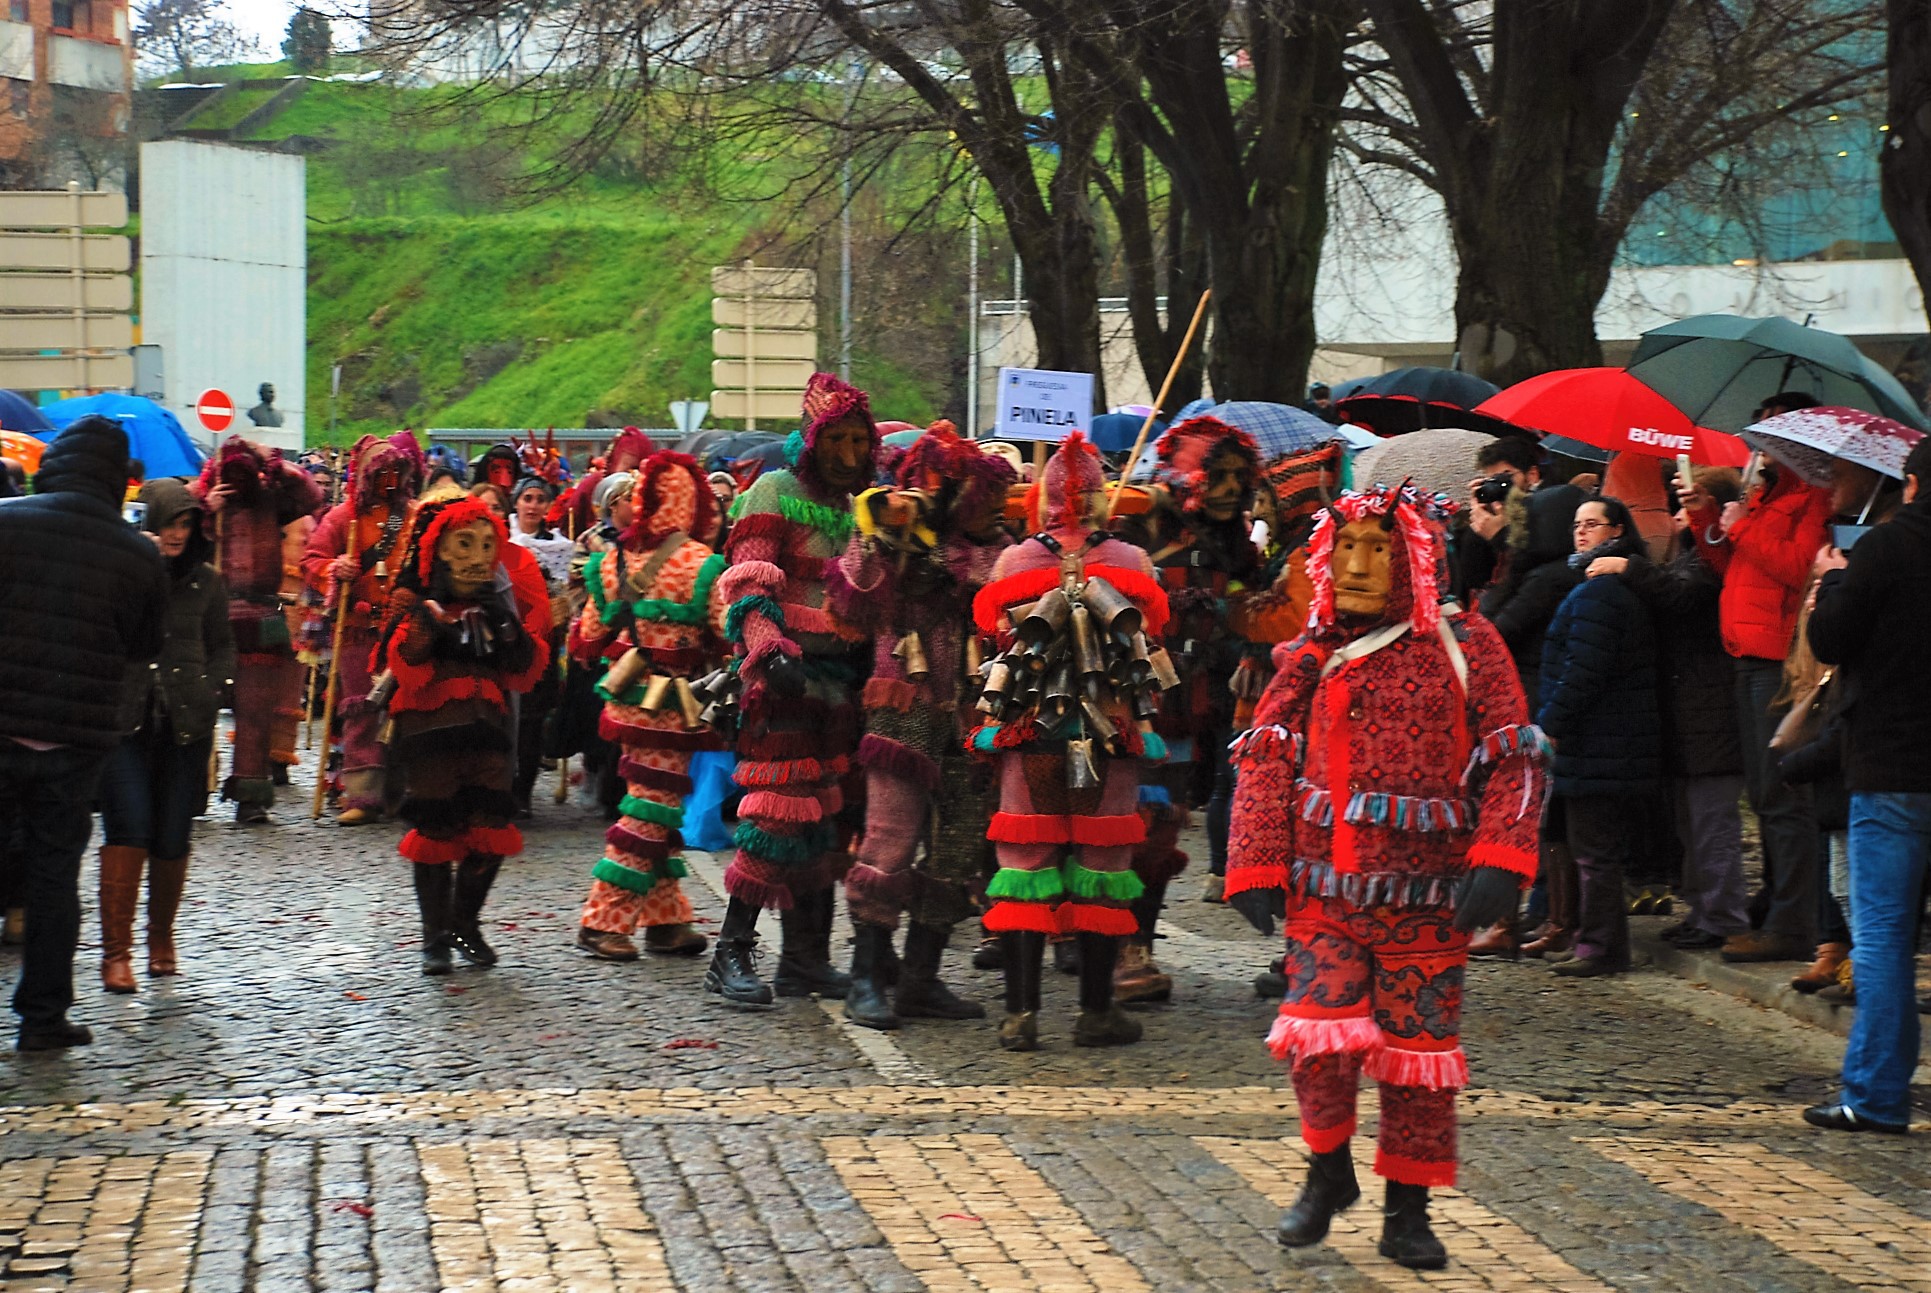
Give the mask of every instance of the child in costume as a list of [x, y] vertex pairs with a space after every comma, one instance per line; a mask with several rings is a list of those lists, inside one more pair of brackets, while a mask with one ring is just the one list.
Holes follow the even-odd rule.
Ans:
[[[949, 422], [938, 422], [914, 443], [894, 468], [895, 489], [877, 488], [860, 494], [853, 505], [859, 532], [828, 576], [831, 606], [843, 620], [873, 634], [872, 675], [861, 695], [865, 731], [856, 756], [866, 775], [866, 822], [845, 885], [857, 937], [845, 1016], [869, 1028], [896, 1029], [902, 1017], [983, 1018], [984, 1008], [956, 997], [938, 978], [939, 963], [954, 926], [971, 912], [969, 889], [980, 878], [987, 849], [987, 788], [962, 746], [979, 688], [971, 650], [971, 601], [1010, 542], [1001, 525], [1008, 486], [1017, 479], [1011, 465], [959, 437]], [[894, 1000], [886, 999], [893, 935], [902, 913], [911, 918]]]
[[[742, 691], [736, 781], [744, 788], [735, 840], [738, 849], [723, 878], [729, 900], [705, 987], [741, 1004], [767, 1004], [778, 995], [844, 997], [850, 980], [829, 962], [834, 886], [849, 864], [837, 819], [846, 801], [840, 783], [850, 772], [859, 737], [856, 692], [864, 665], [864, 634], [842, 621], [827, 603], [826, 576], [854, 532], [850, 495], [870, 485], [880, 437], [865, 393], [829, 373], [814, 373], [803, 396], [803, 426], [788, 445], [788, 470], [765, 471], [737, 501], [726, 551], [730, 566], [716, 584], [724, 635], [736, 648]], [[779, 909], [784, 939], [774, 985], [762, 983], [751, 964], [758, 914], [765, 906]]]
[[716, 517], [714, 497], [695, 459], [666, 450], [647, 459], [637, 471], [632, 519], [617, 545], [591, 554], [582, 572], [589, 598], [570, 638], [576, 663], [602, 677], [597, 690], [605, 700], [600, 733], [622, 747], [619, 774], [627, 786], [580, 918], [578, 945], [600, 959], [633, 962], [640, 955], [630, 936], [642, 925], [646, 951], [695, 957], [707, 949], [707, 940], [692, 928], [693, 909], [679, 882], [688, 873], [679, 849], [683, 799], [693, 788], [688, 768], [694, 751], [721, 748], [723, 742], [698, 719], [699, 703], [689, 684], [714, 668], [724, 651], [709, 622], [712, 589], [726, 560], [693, 536], [710, 532]]
[[1428, 1189], [1456, 1181], [1455, 1093], [1468, 1083], [1458, 1028], [1468, 935], [1512, 907], [1535, 874], [1546, 743], [1530, 720], [1510, 654], [1486, 619], [1439, 601], [1446, 566], [1439, 506], [1406, 486], [1343, 494], [1318, 522], [1307, 561], [1315, 592], [1306, 634], [1275, 650], [1276, 673], [1257, 707], [1253, 727], [1238, 740], [1227, 893], [1229, 901], [1265, 933], [1284, 912], [1286, 995], [1268, 1042], [1275, 1057], [1291, 1062], [1304, 1139], [1314, 1154], [1306, 1187], [1278, 1227], [1280, 1243], [1294, 1248], [1320, 1242], [1334, 1214], [1359, 1198], [1350, 1149], [1359, 1074], [1380, 1083], [1380, 1143], [1374, 1167], [1389, 1182], [1380, 1252], [1406, 1267], [1436, 1270], [1447, 1259], [1427, 1220]]
[[1038, 1050], [1039, 979], [1047, 935], [1063, 932], [1076, 937], [1080, 961], [1080, 1012], [1074, 1029], [1076, 1046], [1119, 1045], [1139, 1041], [1142, 1027], [1114, 1002], [1114, 972], [1121, 941], [1138, 928], [1132, 905], [1145, 890], [1130, 861], [1146, 830], [1137, 806], [1141, 763], [1164, 756], [1164, 741], [1139, 723], [1153, 713], [1167, 663], [1155, 647], [1168, 617], [1167, 600], [1143, 551], [1096, 528], [1104, 481], [1099, 455], [1082, 434], [1073, 431], [1054, 454], [1033, 493], [1035, 534], [1004, 552], [974, 603], [976, 628], [1005, 651], [988, 665], [980, 707], [991, 716], [971, 736], [968, 748], [994, 760], [999, 779], [999, 808], [989, 828], [1000, 866], [986, 889], [993, 902], [983, 925], [1004, 939], [1006, 1017], [999, 1030], [1002, 1048], [1018, 1051]]
[[471, 963], [487, 969], [498, 959], [480, 933], [479, 914], [502, 861], [523, 848], [512, 791], [514, 726], [510, 695], [531, 689], [548, 659], [549, 608], [539, 583], [533, 596], [514, 588], [502, 554], [508, 543], [505, 525], [480, 498], [461, 497], [420, 506], [370, 671], [395, 683], [387, 708], [394, 725], [390, 749], [404, 777], [405, 793], [399, 815], [412, 826], [397, 848], [411, 864], [423, 930], [422, 970], [431, 976], [450, 972], [452, 946]]

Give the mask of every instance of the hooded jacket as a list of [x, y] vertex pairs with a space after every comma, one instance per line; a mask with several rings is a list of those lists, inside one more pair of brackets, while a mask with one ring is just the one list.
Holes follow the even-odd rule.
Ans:
[[1865, 535], [1850, 552], [1848, 568], [1824, 575], [1808, 628], [1809, 642], [1819, 661], [1838, 666], [1849, 690], [1844, 763], [1845, 784], [1853, 794], [1931, 792], [1931, 688], [1926, 682], [1925, 647], [1931, 640], [1931, 504], [1920, 499]]
[[1651, 612], [1657, 629], [1659, 682], [1661, 686], [1665, 765], [1673, 774], [1685, 777], [1735, 775], [1744, 769], [1735, 704], [1735, 667], [1723, 645], [1718, 618], [1722, 581], [1689, 544], [1665, 565], [1655, 565], [1640, 557], [1630, 557], [1629, 581]]
[[1701, 553], [1725, 580], [1720, 605], [1724, 647], [1735, 657], [1781, 661], [1788, 655], [1814, 556], [1826, 540], [1830, 508], [1828, 491], [1806, 484], [1793, 470], [1781, 469], [1776, 480], [1756, 494], [1746, 515], [1721, 538], [1711, 542], [1716, 515], [1707, 511], [1692, 518]]
[[[130, 731], [147, 723], [157, 712], [166, 714], [176, 744], [187, 745], [212, 734], [224, 695], [232, 684], [236, 660], [225, 582], [210, 563], [214, 547], [198, 517], [182, 556], [166, 562], [169, 580], [163, 642], [158, 662], [133, 666], [123, 702], [123, 726]], [[138, 497], [148, 508], [142, 530], [157, 535], [175, 518], [200, 506], [187, 487], [171, 477], [146, 482]]]
[[122, 736], [121, 696], [129, 665], [154, 660], [162, 649], [166, 583], [162, 562], [154, 544], [121, 518], [128, 459], [126, 433], [110, 419], [90, 416], [73, 423], [47, 450], [36, 479], [36, 496], [0, 506], [0, 735], [106, 751]]

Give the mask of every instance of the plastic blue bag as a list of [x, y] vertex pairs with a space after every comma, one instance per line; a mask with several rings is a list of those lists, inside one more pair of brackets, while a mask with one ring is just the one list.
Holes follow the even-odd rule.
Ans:
[[725, 800], [738, 792], [733, 776], [737, 760], [734, 753], [723, 751], [700, 751], [693, 755], [689, 773], [695, 786], [684, 804], [684, 824], [681, 831], [687, 847], [704, 852], [723, 852], [733, 848], [733, 829], [723, 821], [721, 810]]

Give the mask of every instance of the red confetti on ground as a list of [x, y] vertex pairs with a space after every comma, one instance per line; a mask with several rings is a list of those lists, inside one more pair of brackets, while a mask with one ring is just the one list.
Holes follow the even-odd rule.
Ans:
[[706, 1049], [712, 1050], [717, 1049], [719, 1045], [718, 1041], [696, 1038], [678, 1038], [665, 1043], [664, 1049], [671, 1050]]
[[958, 1220], [970, 1222], [983, 1223], [983, 1218], [975, 1215], [960, 1213], [948, 1213], [940, 1215], [939, 1220]]
[[332, 1201], [331, 1211], [337, 1213], [348, 1212], [363, 1218], [372, 1217], [374, 1210], [373, 1206], [367, 1203], [354, 1200], [341, 1199]]
[[498, 923], [498, 928], [505, 931], [514, 931], [518, 929], [518, 925], [514, 922], [508, 921], [503, 921]]
[[538, 1037], [539, 1042], [545, 1042], [560, 1038], [563, 1034], [552, 1033], [550, 1034], [543, 1034]]
[[458, 995], [462, 995], [470, 990], [467, 986], [453, 986], [446, 987], [446, 993], [453, 996]]
[[359, 1002], [368, 1000], [365, 995], [351, 991], [344, 991], [343, 996], [350, 1000]]

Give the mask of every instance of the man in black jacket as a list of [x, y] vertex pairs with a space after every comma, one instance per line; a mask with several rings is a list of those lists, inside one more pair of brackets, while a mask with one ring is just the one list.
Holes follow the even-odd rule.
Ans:
[[21, 1051], [58, 1049], [91, 1042], [90, 1031], [65, 1019], [73, 1000], [72, 967], [80, 926], [78, 878], [102, 765], [121, 737], [120, 700], [130, 668], [152, 662], [161, 650], [166, 592], [164, 566], [154, 543], [125, 521], [120, 511], [129, 471], [126, 433], [111, 419], [91, 415], [74, 423], [48, 448], [35, 481], [36, 496], [0, 506], [0, 839], [16, 832], [26, 901], [26, 938], [21, 976], [12, 1004], [21, 1021], [17, 1044]]
[[1911, 1117], [1910, 1082], [1918, 1058], [1920, 1030], [1914, 999], [1915, 922], [1931, 852], [1931, 693], [1922, 662], [1931, 634], [1931, 437], [1917, 443], [1905, 464], [1904, 504], [1890, 520], [1864, 534], [1848, 554], [1831, 548], [1819, 558], [1826, 569], [1809, 623], [1809, 643], [1820, 661], [1838, 667], [1836, 686], [1846, 687], [1844, 778], [1851, 795], [1850, 826], [1851, 908], [1858, 1008], [1845, 1054], [1840, 1099], [1805, 1109], [1805, 1121], [1825, 1129], [1904, 1133]]

